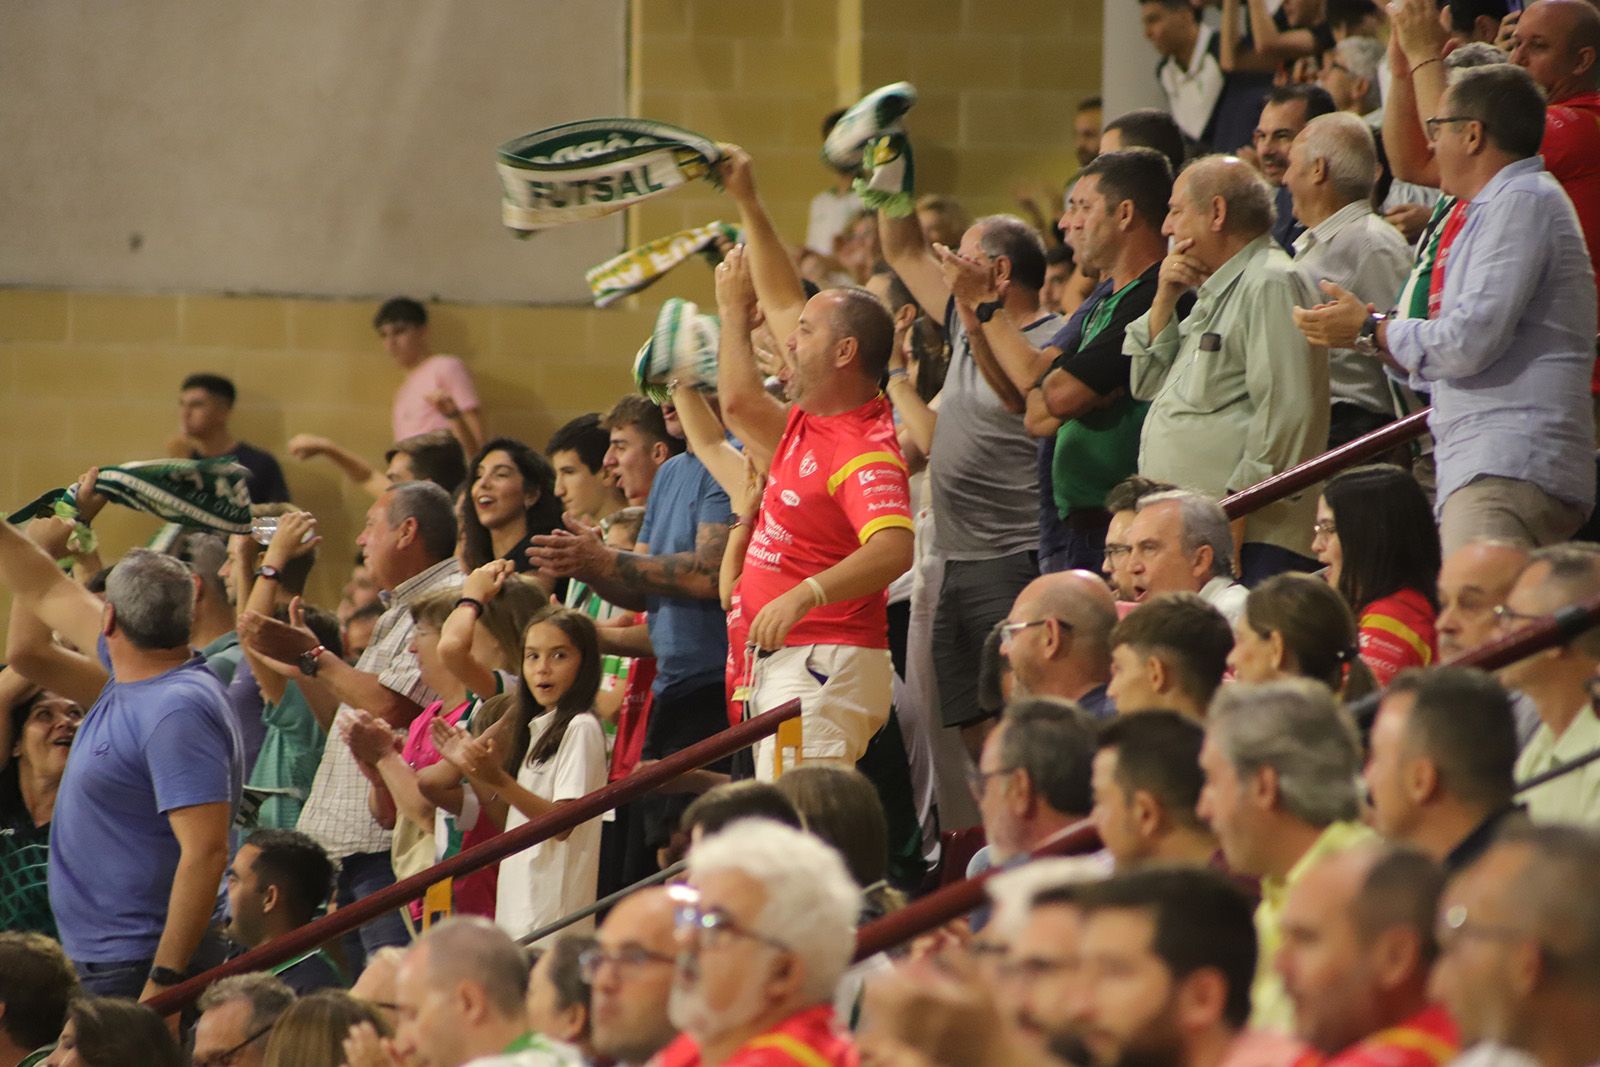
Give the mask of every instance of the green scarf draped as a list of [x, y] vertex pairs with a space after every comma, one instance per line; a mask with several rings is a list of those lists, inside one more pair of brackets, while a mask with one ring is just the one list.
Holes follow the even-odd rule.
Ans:
[[836, 124], [824, 143], [823, 156], [831, 164], [840, 169], [861, 169], [854, 183], [854, 191], [868, 209], [882, 210], [892, 217], [903, 217], [914, 211], [914, 167], [910, 144], [900, 121], [917, 101], [917, 91], [910, 83], [902, 81], [881, 87], [868, 94], [846, 111]]
[[668, 235], [623, 253], [588, 270], [585, 276], [593, 294], [595, 307], [602, 308], [648, 287], [676, 266], [696, 253], [702, 253], [714, 267], [723, 258], [716, 245], [720, 238], [736, 243], [739, 239], [739, 229], [727, 223], [715, 221]]

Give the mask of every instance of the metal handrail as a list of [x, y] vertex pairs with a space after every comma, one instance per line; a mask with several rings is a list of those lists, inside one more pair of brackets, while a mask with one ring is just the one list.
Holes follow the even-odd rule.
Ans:
[[1425, 408], [1371, 432], [1323, 453], [1223, 499], [1220, 503], [1229, 519], [1237, 519], [1319, 483], [1344, 470], [1374, 458], [1396, 446], [1421, 436], [1427, 432], [1427, 420], [1432, 408]]

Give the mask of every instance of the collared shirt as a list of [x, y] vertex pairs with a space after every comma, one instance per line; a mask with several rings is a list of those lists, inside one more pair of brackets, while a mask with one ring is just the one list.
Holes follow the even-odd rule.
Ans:
[[1437, 1005], [1429, 1005], [1401, 1023], [1370, 1035], [1356, 1044], [1321, 1062], [1324, 1067], [1441, 1067], [1455, 1058], [1460, 1049], [1460, 1037], [1456, 1023], [1444, 1007]]
[[[1600, 825], [1600, 761], [1595, 761], [1522, 794], [1530, 816], [1537, 823], [1555, 822]], [[1600, 747], [1600, 718], [1586, 705], [1558, 738], [1548, 725], [1542, 723], [1520, 756], [1516, 766], [1516, 777], [1519, 783]]]
[[1497, 476], [1530, 482], [1555, 497], [1589, 510], [1595, 498], [1593, 413], [1588, 389], [1595, 356], [1596, 312], [1595, 283], [1587, 248], [1570, 200], [1536, 157], [1506, 165], [1472, 200], [1447, 264], [1439, 315], [1432, 320], [1394, 320], [1387, 326], [1386, 344], [1394, 360], [1408, 372], [1411, 387], [1432, 392], [1430, 426], [1435, 442], [1438, 513], [1451, 493], [1480, 477]]
[[1196, 141], [1203, 141], [1225, 84], [1225, 76], [1212, 49], [1216, 31], [1204, 24], [1200, 25], [1187, 67], [1182, 67], [1174, 56], [1167, 56], [1157, 67], [1157, 79], [1166, 97], [1172, 115], [1183, 134]]
[[[368, 784], [347, 744], [340, 739], [340, 723], [355, 712], [349, 704], [340, 705], [297, 828], [317, 840], [335, 858], [390, 850], [392, 832], [381, 827], [372, 816], [367, 805]], [[426, 594], [459, 587], [462, 577], [457, 559], [451, 557], [404, 581], [393, 590], [386, 610], [376, 623], [371, 641], [355, 668], [378, 677], [380, 684], [424, 708], [439, 697], [422, 683], [417, 657], [409, 650], [415, 625], [408, 607]]]
[[[1311, 285], [1265, 233], [1242, 249], [1206, 280], [1188, 317], [1179, 322], [1175, 315], [1157, 337], [1150, 336], [1148, 314], [1133, 322], [1125, 333], [1124, 352], [1132, 357], [1130, 384], [1135, 398], [1153, 400], [1141, 437], [1139, 473], [1218, 497], [1244, 489], [1319, 454], [1327, 444], [1329, 400], [1326, 350], [1309, 345], [1295, 326], [1291, 311], [1318, 303]], [[1308, 490], [1253, 512], [1246, 520], [1245, 541], [1275, 544], [1301, 554], [1309, 554], [1316, 493]], [[1215, 340], [1217, 351], [1202, 351], [1202, 339]]]
[[1227, 620], [1231, 627], [1243, 615], [1249, 590], [1232, 578], [1221, 576], [1214, 576], [1199, 591], [1200, 598], [1220, 612]]
[[1261, 900], [1255, 912], [1255, 924], [1258, 942], [1257, 972], [1252, 985], [1252, 1011], [1249, 1022], [1252, 1027], [1283, 1033], [1292, 1033], [1293, 1007], [1275, 965], [1281, 942], [1281, 922], [1283, 910], [1291, 890], [1319, 860], [1376, 839], [1376, 835], [1369, 827], [1357, 822], [1335, 822], [1325, 828], [1311, 846], [1282, 878], [1267, 876], [1261, 880]]
[[[1313, 285], [1326, 279], [1354, 293], [1363, 302], [1385, 310], [1393, 306], [1410, 272], [1411, 252], [1398, 230], [1375, 213], [1368, 200], [1363, 199], [1350, 203], [1300, 235], [1294, 243], [1294, 260]], [[1354, 404], [1372, 412], [1391, 413], [1395, 410], [1388, 379], [1380, 362], [1347, 349], [1332, 349], [1328, 352], [1331, 401]]]

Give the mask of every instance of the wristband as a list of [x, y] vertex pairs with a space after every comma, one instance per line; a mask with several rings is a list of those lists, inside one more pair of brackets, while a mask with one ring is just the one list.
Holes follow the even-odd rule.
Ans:
[[821, 584], [814, 576], [809, 576], [804, 579], [803, 583], [811, 592], [815, 599], [815, 607], [821, 607], [827, 603], [826, 593]]
[[1419, 69], [1432, 63], [1442, 63], [1444, 58], [1436, 56], [1437, 57], [1430, 58], [1411, 66], [1410, 73], [1414, 75]]
[[160, 987], [169, 988], [181, 984], [185, 979], [185, 973], [179, 970], [158, 965], [153, 965], [148, 973], [149, 982]]
[[458, 609], [463, 606], [469, 606], [474, 609], [476, 617], [481, 619], [485, 612], [485, 606], [482, 601], [474, 598], [466, 597], [461, 597], [455, 603], [452, 610]]
[[890, 381], [898, 377], [907, 377], [909, 372], [904, 368], [892, 368], [887, 373], [887, 377]]

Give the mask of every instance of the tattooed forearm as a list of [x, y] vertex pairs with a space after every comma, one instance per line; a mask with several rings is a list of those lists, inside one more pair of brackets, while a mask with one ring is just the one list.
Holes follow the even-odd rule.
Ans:
[[701, 523], [698, 529], [694, 551], [658, 556], [649, 556], [626, 552], [617, 553], [614, 565], [614, 580], [636, 594], [712, 600], [718, 599], [718, 575], [728, 536], [727, 527], [721, 523]]

